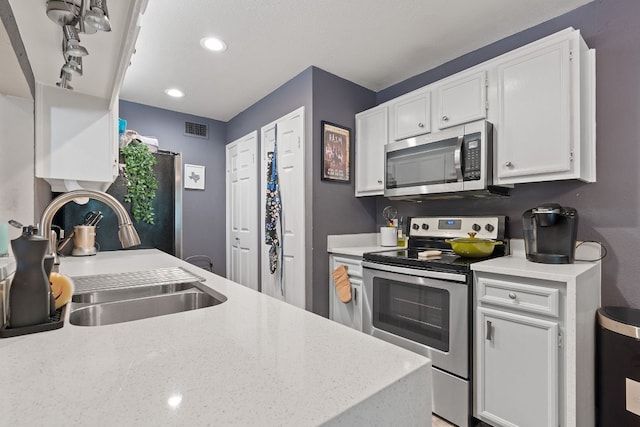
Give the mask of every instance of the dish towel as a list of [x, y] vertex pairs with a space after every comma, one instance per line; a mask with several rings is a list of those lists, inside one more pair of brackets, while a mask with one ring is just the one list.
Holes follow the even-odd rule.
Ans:
[[352, 298], [352, 294], [351, 283], [348, 276], [348, 271], [346, 265], [339, 265], [332, 273], [334, 280], [334, 282], [339, 299], [344, 303], [350, 302]]
[[[282, 204], [278, 182], [277, 165], [277, 125], [274, 130], [276, 134], [276, 138], [274, 142], [274, 150], [267, 153], [267, 178], [266, 201], [265, 230], [265, 244], [270, 245], [269, 254], [269, 265], [271, 274], [275, 274], [278, 267], [278, 257], [279, 253], [278, 249], [280, 246], [280, 252], [282, 255], [282, 248], [280, 239], [278, 235], [278, 223], [280, 226], [280, 234], [282, 234]], [[283, 280], [283, 270], [281, 267], [280, 276], [280, 287], [282, 295], [284, 295]]]

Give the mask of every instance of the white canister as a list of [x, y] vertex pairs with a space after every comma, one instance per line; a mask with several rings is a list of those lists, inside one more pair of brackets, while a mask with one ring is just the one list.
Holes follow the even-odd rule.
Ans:
[[397, 246], [397, 229], [394, 227], [380, 227], [380, 242], [381, 246]]

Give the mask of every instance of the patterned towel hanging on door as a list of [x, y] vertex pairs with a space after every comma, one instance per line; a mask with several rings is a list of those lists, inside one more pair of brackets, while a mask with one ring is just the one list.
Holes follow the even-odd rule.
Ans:
[[271, 246], [269, 250], [269, 263], [271, 275], [276, 272], [278, 264], [278, 247], [281, 245], [277, 230], [279, 220], [281, 224], [281, 213], [282, 209], [277, 172], [277, 141], [274, 144], [274, 152], [267, 152], [267, 178], [266, 201], [265, 232], [265, 243]]

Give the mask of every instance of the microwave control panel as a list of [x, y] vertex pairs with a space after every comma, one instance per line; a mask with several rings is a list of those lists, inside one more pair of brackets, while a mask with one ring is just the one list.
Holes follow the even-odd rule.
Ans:
[[462, 146], [463, 166], [463, 181], [480, 180], [481, 176], [481, 142], [480, 133], [475, 133], [477, 134], [466, 135]]

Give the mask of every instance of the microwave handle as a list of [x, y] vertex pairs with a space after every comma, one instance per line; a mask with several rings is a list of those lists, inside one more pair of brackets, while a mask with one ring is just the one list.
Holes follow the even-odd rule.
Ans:
[[463, 182], [462, 163], [462, 147], [464, 136], [462, 135], [458, 137], [456, 147], [454, 154], [454, 164], [456, 171], [456, 177], [458, 182]]

